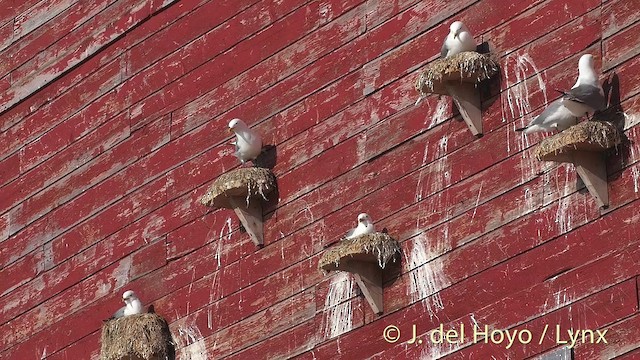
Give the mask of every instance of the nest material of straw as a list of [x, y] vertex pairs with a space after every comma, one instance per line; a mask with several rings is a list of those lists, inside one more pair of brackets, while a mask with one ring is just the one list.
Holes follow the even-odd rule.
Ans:
[[135, 359], [147, 360], [156, 359], [167, 359], [170, 353], [169, 348], [172, 342], [171, 334], [167, 322], [157, 314], [145, 313], [146, 314], [131, 315], [105, 322], [102, 329], [101, 344], [101, 360], [112, 360]]
[[421, 73], [416, 82], [415, 87], [418, 92], [421, 96], [425, 96], [429, 93], [434, 93], [448, 95], [445, 85], [448, 82], [461, 82], [476, 83], [490, 78], [499, 72], [499, 63], [496, 57], [491, 54], [482, 54], [473, 52], [462, 52], [451, 57], [438, 59], [428, 65]]
[[352, 239], [343, 240], [336, 246], [326, 251], [319, 261], [319, 268], [327, 272], [335, 270], [345, 270], [340, 264], [346, 264], [351, 261], [377, 262], [381, 269], [396, 255], [400, 253], [400, 247], [398, 242], [385, 233], [373, 233], [359, 236]]
[[207, 192], [200, 200], [203, 205], [219, 208], [231, 208], [229, 197], [243, 197], [247, 198], [247, 202], [250, 197], [260, 196], [266, 199], [265, 194], [272, 192], [276, 187], [276, 182], [275, 177], [269, 169], [253, 167], [254, 168], [240, 168], [229, 172], [222, 175], [216, 179]]
[[611, 123], [600, 121], [584, 121], [540, 142], [534, 151], [535, 156], [540, 160], [553, 160], [554, 156], [574, 150], [589, 151], [603, 151], [620, 144], [621, 140], [620, 132]]

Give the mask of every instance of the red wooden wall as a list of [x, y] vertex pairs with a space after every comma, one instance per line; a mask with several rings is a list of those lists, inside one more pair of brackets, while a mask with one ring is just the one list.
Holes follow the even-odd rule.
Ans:
[[[178, 359], [261, 358], [428, 359], [448, 355], [453, 359], [526, 358], [561, 346], [551, 333], [539, 342], [543, 328], [606, 329], [607, 344], [577, 343], [576, 359], [640, 358], [638, 292], [640, 253], [640, 0], [454, 0], [92, 0], [1, 0], [0, 13], [0, 359], [97, 359], [102, 321], [121, 306], [121, 292], [132, 288], [170, 322]], [[601, 212], [584, 188], [577, 189], [573, 165], [538, 162], [531, 149], [545, 134], [525, 135], [515, 132], [575, 81], [579, 55], [592, 52], [602, 81], [611, 80], [619, 92], [620, 114], [629, 141], [608, 157], [610, 207]], [[502, 68], [499, 94], [485, 101], [483, 138], [475, 138], [453, 112], [449, 97], [430, 97], [417, 106], [413, 85], [419, 70], [439, 54], [440, 46], [453, 19], [464, 20], [479, 41], [488, 41], [499, 56]], [[213, 179], [236, 166], [225, 125], [237, 116], [259, 130], [277, 150], [278, 204], [265, 221], [265, 247], [257, 250], [230, 210], [211, 210], [197, 202]], [[401, 242], [404, 254], [399, 270], [388, 276], [384, 291], [385, 315], [374, 315], [351, 277], [341, 274], [323, 275], [316, 266], [323, 249], [354, 225], [357, 214], [364, 211]], [[530, 331], [534, 335], [530, 345], [475, 343], [468, 337], [473, 327]], [[432, 344], [427, 334], [442, 323], [445, 329], [467, 327], [467, 341], [455, 344]], [[382, 338], [384, 328], [398, 325], [403, 337], [392, 345]], [[424, 343], [408, 345], [413, 324]]]

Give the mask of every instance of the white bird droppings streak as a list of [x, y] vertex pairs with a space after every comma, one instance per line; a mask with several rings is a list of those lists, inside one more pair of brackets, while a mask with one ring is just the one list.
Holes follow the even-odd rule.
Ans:
[[631, 173], [633, 178], [634, 186], [634, 192], [637, 193], [639, 192], [640, 188], [640, 171], [638, 168], [638, 163], [631, 168]]
[[180, 347], [179, 352], [179, 358], [185, 360], [208, 360], [205, 341], [198, 327], [194, 325], [184, 327], [182, 326], [178, 327], [178, 335], [175, 340], [177, 344], [176, 345]]
[[436, 106], [436, 109], [432, 117], [431, 124], [430, 122], [429, 128], [431, 128], [443, 122], [447, 117], [447, 108], [449, 104], [447, 100], [444, 96], [439, 99], [439, 100]]
[[351, 330], [353, 326], [352, 317], [353, 316], [352, 305], [349, 299], [354, 296], [353, 281], [349, 273], [343, 272], [335, 275], [330, 284], [324, 307], [324, 338], [332, 338]]
[[[508, 55], [505, 61], [505, 78], [507, 90], [506, 91], [507, 104], [512, 117], [514, 119], [521, 117], [523, 126], [530, 121], [530, 114], [532, 109], [529, 100], [530, 93], [527, 82], [527, 74], [529, 71], [529, 65], [534, 71], [534, 76], [536, 77], [539, 89], [542, 91], [546, 105], [548, 101], [546, 90], [546, 85], [540, 74], [537, 67], [528, 53], [524, 53], [520, 55], [515, 54], [513, 55]], [[512, 70], [515, 74], [515, 82], [510, 82], [509, 75], [509, 65], [515, 55], [515, 65], [512, 66]], [[526, 139], [526, 134], [523, 133], [522, 138]], [[524, 149], [522, 142], [520, 151]]]
[[427, 162], [428, 156], [428, 151], [429, 143], [428, 141], [425, 145], [423, 155], [421, 170], [420, 170], [417, 184], [416, 188], [415, 201], [418, 202], [422, 200], [422, 190], [423, 190], [421, 186], [424, 168], [424, 166]]
[[431, 317], [437, 317], [437, 312], [445, 307], [444, 306], [439, 291], [449, 285], [449, 281], [444, 273], [442, 263], [439, 258], [432, 260], [434, 253], [439, 253], [442, 249], [434, 249], [445, 245], [436, 244], [433, 250], [429, 250], [426, 246], [427, 240], [423, 233], [415, 241], [408, 260], [407, 268], [410, 278], [408, 290], [413, 302], [424, 300], [423, 303]]
[[221, 266], [221, 258], [223, 250], [223, 240], [225, 236], [224, 232], [226, 227], [227, 232], [226, 233], [227, 240], [231, 240], [232, 230], [232, 221], [230, 217], [228, 217], [220, 231], [219, 236], [218, 243], [216, 247], [216, 252], [214, 256], [216, 258], [218, 267], [219, 269]]

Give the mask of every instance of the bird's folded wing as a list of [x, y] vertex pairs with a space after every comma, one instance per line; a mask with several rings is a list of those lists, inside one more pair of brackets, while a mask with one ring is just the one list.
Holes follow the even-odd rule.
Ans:
[[606, 102], [604, 97], [601, 93], [599, 88], [595, 86], [589, 85], [581, 85], [571, 89], [568, 93], [564, 93], [564, 99], [573, 101], [583, 103], [596, 110], [603, 110], [606, 104], [604, 103]]
[[446, 37], [444, 41], [441, 49], [441, 57], [444, 58], [447, 56], [449, 49], [446, 44]]

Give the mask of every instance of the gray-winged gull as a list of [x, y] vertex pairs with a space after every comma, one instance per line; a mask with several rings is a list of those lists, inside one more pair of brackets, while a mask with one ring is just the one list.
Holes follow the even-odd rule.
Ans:
[[141, 301], [132, 290], [128, 290], [123, 293], [123, 300], [126, 305], [119, 309], [111, 318], [119, 318], [135, 314], [140, 314], [144, 312], [144, 309]]
[[235, 147], [236, 150], [234, 154], [240, 161], [243, 164], [248, 161], [255, 160], [260, 154], [262, 150], [262, 140], [260, 135], [255, 131], [251, 129], [241, 120], [236, 118], [230, 121], [229, 125], [229, 131], [235, 133], [236, 139], [232, 143]]
[[530, 133], [542, 131], [543, 132], [549, 132], [555, 129], [561, 131], [570, 127], [576, 124], [578, 119], [575, 115], [564, 106], [562, 99], [558, 99], [550, 104], [542, 113], [529, 123], [527, 127], [516, 129], [516, 131], [524, 131], [524, 133]]
[[599, 82], [598, 77], [594, 69], [594, 60], [592, 54], [586, 54], [581, 56], [578, 64], [579, 74], [577, 81], [570, 91], [566, 93], [562, 92], [564, 95], [562, 99], [563, 105], [577, 117], [581, 117], [593, 112], [603, 110], [606, 106], [606, 101], [603, 90]]
[[362, 213], [358, 215], [358, 223], [356, 228], [349, 230], [345, 236], [346, 239], [350, 239], [366, 234], [374, 233], [375, 229], [370, 216], [366, 213]]
[[443, 58], [450, 57], [459, 53], [467, 51], [476, 51], [476, 44], [468, 28], [460, 21], [455, 21], [450, 26], [450, 31], [443, 43], [441, 50], [441, 57]]

